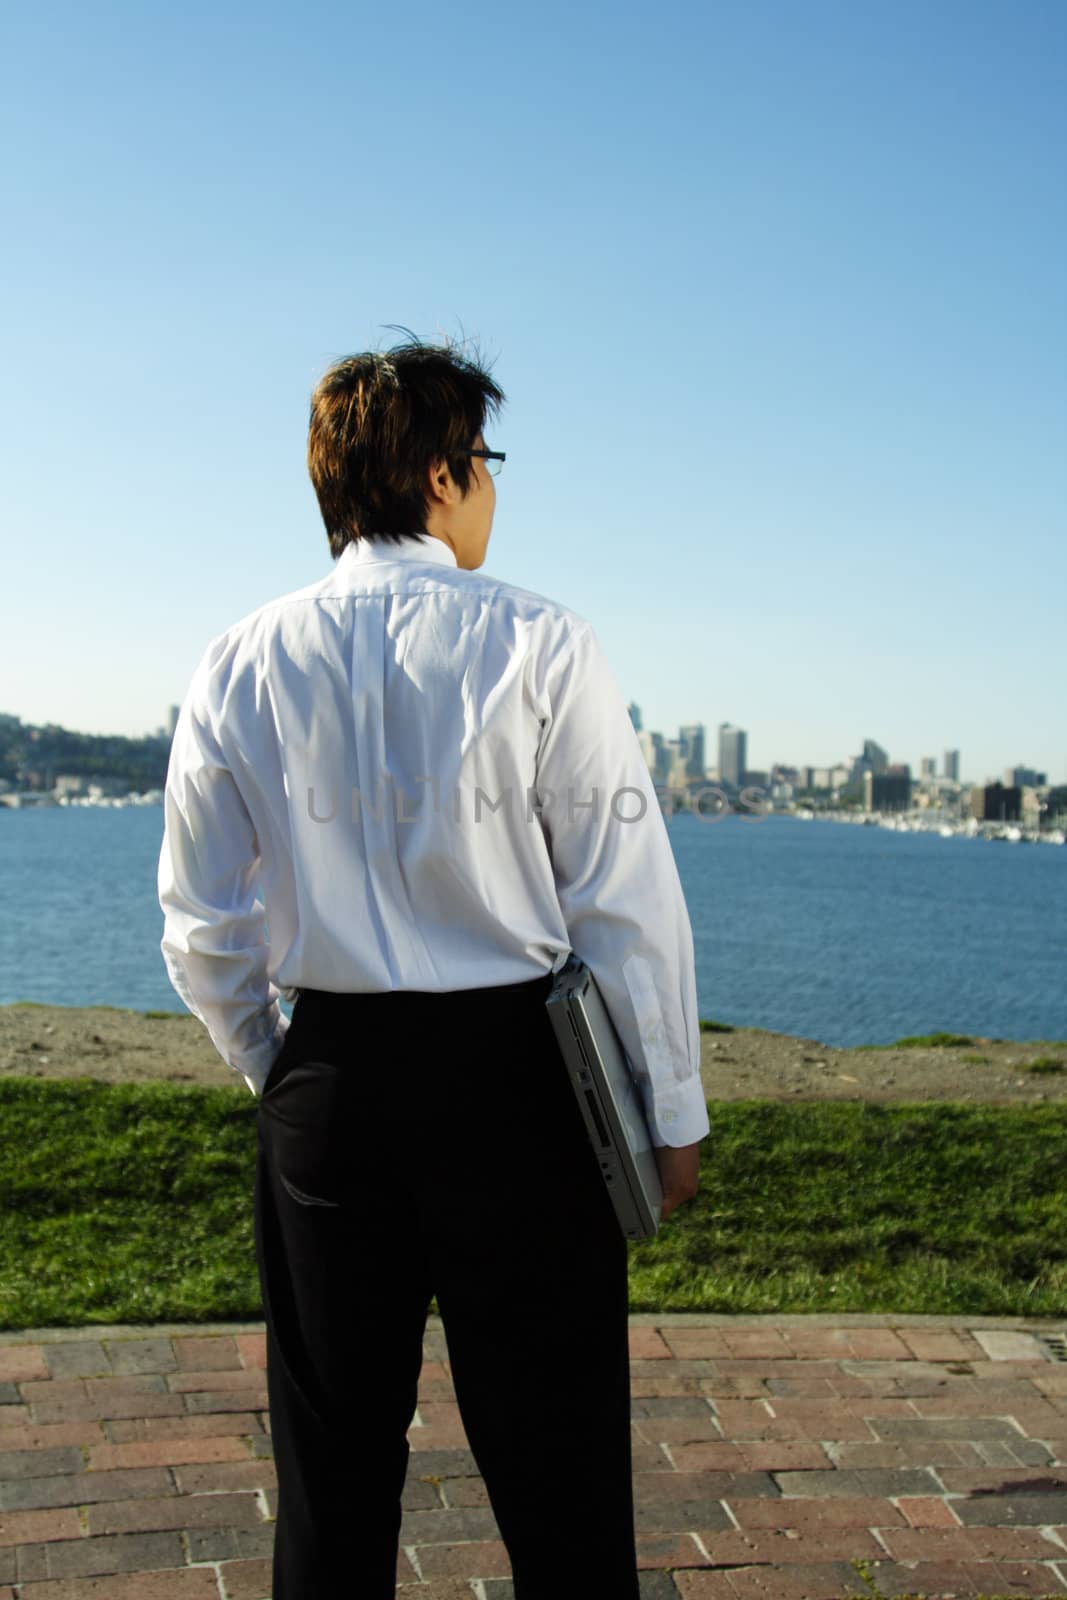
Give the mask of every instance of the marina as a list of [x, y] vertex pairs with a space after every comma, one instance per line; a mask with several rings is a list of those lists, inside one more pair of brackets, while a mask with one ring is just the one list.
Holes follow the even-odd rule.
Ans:
[[1038, 829], [1017, 824], [973, 818], [946, 820], [943, 813], [921, 810], [904, 813], [841, 811], [829, 812], [800, 807], [793, 814], [799, 821], [819, 820], [878, 827], [894, 832], [936, 834], [943, 838], [981, 839], [1014, 843], [1039, 843], [1063, 846], [1067, 841], [1067, 831], [1057, 826]]

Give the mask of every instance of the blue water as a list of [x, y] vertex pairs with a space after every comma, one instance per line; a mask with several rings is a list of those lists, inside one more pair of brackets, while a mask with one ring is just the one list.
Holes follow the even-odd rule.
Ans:
[[693, 925], [701, 1016], [845, 1046], [943, 1030], [1011, 1039], [1067, 1039], [1067, 847], [966, 839], [773, 816], [751, 821], [734, 816], [713, 824], [679, 815], [668, 824]]
[[[679, 814], [667, 823], [694, 929], [700, 1015], [743, 1026], [758, 1026], [835, 1045], [890, 1042], [904, 1035], [943, 1030], [1014, 1039], [1067, 1039], [1067, 848], [951, 838], [769, 816], [754, 822], [730, 815], [714, 823]], [[0, 1004], [19, 999], [74, 1005], [108, 1004], [136, 1009], [183, 1009], [167, 978], [158, 946], [163, 926], [154, 888], [163, 819], [162, 808], [24, 810], [0, 812]]]

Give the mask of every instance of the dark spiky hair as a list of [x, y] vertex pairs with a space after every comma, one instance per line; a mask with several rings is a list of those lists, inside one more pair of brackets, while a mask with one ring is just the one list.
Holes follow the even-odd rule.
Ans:
[[432, 466], [443, 459], [461, 492], [466, 495], [471, 477], [470, 451], [490, 415], [496, 415], [506, 398], [481, 361], [452, 343], [433, 345], [414, 340], [382, 352], [368, 352], [340, 359], [326, 371], [312, 395], [307, 457], [308, 467], [334, 558], [352, 541], [367, 538], [396, 541], [425, 530], [427, 474]]

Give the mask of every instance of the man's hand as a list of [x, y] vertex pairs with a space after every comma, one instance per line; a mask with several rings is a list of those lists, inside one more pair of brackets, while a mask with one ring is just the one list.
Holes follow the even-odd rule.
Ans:
[[681, 1147], [659, 1146], [654, 1148], [663, 1194], [661, 1219], [665, 1219], [680, 1204], [693, 1199], [698, 1192], [698, 1179], [700, 1142]]

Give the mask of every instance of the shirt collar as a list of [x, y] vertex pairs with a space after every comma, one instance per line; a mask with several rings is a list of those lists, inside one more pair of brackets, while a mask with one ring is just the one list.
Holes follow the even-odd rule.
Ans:
[[450, 546], [440, 539], [427, 534], [420, 538], [405, 537], [402, 541], [359, 539], [346, 545], [337, 560], [335, 570], [346, 574], [371, 563], [388, 562], [432, 562], [458, 569], [456, 557]]

